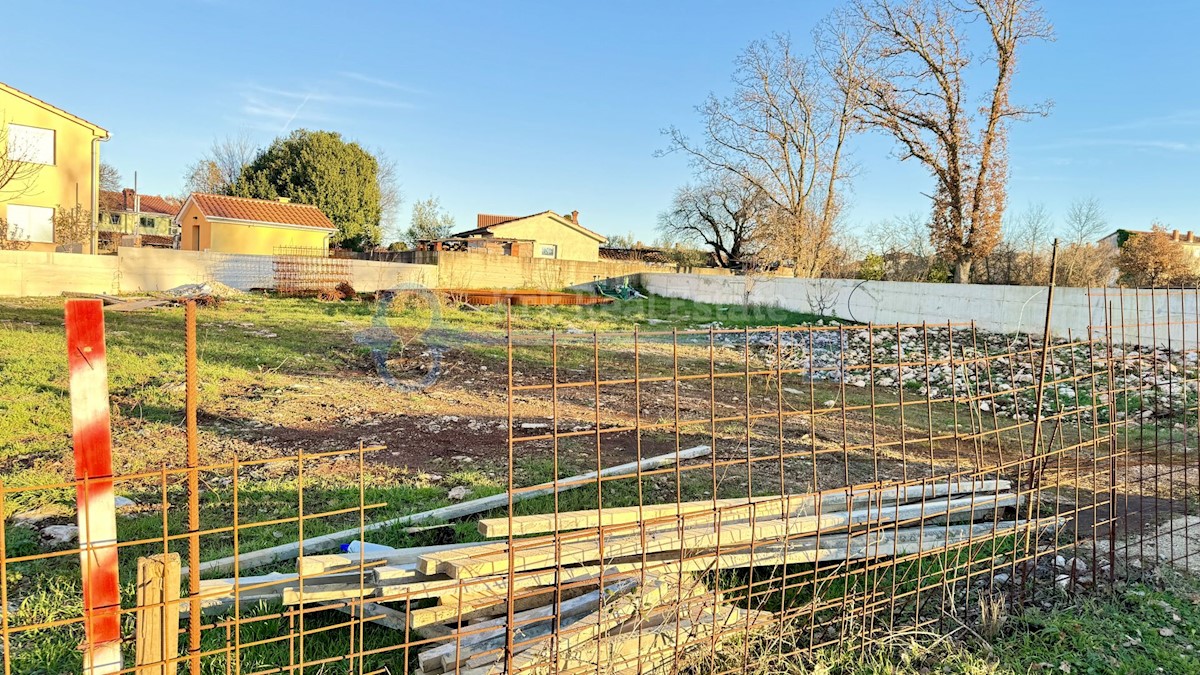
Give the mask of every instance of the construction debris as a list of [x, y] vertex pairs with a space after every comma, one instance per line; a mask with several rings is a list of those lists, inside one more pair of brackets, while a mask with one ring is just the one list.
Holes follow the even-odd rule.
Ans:
[[393, 549], [358, 543], [344, 554], [301, 557], [295, 574], [206, 582], [204, 607], [229, 607], [237, 589], [244, 593], [241, 603], [272, 598], [286, 605], [323, 604], [385, 627], [414, 630], [429, 639], [417, 659], [424, 675], [454, 672], [476, 675], [567, 672], [658, 673], [706, 655], [713, 644], [771, 625], [776, 615], [759, 610], [756, 598], [724, 594], [714, 583], [720, 570], [933, 554], [1001, 536], [1035, 534], [1061, 524], [1058, 519], [1019, 520], [1025, 501], [1005, 480], [952, 480], [897, 487], [860, 486], [816, 494], [762, 496], [485, 519], [478, 522], [481, 534], [502, 540], [414, 549]]

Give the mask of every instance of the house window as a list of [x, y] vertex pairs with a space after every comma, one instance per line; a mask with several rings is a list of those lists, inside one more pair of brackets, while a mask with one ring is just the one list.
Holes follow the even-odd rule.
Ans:
[[7, 130], [7, 157], [11, 160], [48, 165], [53, 165], [55, 161], [55, 134], [54, 130], [14, 124], [9, 124]]
[[540, 247], [540, 253], [541, 257], [552, 258], [557, 258], [557, 245], [542, 244]]
[[121, 218], [120, 214], [111, 214], [109, 218], [110, 224], [117, 225], [121, 224]]
[[9, 204], [7, 208], [7, 215], [9, 227], [9, 236], [15, 239], [27, 240], [32, 242], [53, 243], [54, 237], [53, 208], [44, 207]]
[[140, 226], [144, 228], [149, 228], [153, 229], [156, 226], [154, 218], [145, 216], [140, 217]]

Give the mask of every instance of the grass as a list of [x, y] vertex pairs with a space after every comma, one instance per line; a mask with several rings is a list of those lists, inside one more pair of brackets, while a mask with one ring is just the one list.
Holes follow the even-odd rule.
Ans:
[[[1010, 675], [1039, 673], [1148, 675], [1154, 673], [1181, 675], [1200, 673], [1197, 651], [1200, 634], [1200, 579], [1173, 577], [1166, 580], [1126, 585], [1110, 593], [1074, 598], [1059, 597], [1056, 602], [1011, 614], [998, 633], [986, 640], [954, 630], [951, 635], [901, 630], [869, 648], [824, 648], [811, 655], [794, 655], [795, 646], [773, 634], [753, 640], [744, 658], [740, 649], [726, 650], [722, 669], [744, 667], [751, 674], [816, 675]], [[806, 633], [804, 625], [791, 632]]]

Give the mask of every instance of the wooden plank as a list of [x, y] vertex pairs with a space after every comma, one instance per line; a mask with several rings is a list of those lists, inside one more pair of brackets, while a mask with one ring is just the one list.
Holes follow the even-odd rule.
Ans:
[[[569, 655], [568, 667], [574, 672], [592, 672], [598, 662], [601, 672], [610, 675], [644, 675], [683, 669], [694, 653], [706, 652], [712, 638], [722, 641], [766, 628], [774, 623], [776, 616], [768, 612], [742, 609], [727, 605], [720, 605], [715, 608], [707, 607], [698, 615], [683, 616], [677, 622], [667, 622], [644, 631], [609, 636], [599, 643], [597, 650], [577, 650]], [[677, 651], [683, 659], [681, 663], [674, 662]], [[537, 669], [525, 672], [538, 673]]]
[[[513, 672], [524, 672], [540, 664], [563, 663], [567, 654], [595, 640], [608, 631], [642, 612], [647, 607], [653, 607], [672, 600], [673, 587], [657, 578], [651, 578], [633, 594], [625, 595], [604, 603], [598, 610], [571, 625], [556, 632], [553, 640], [546, 639], [512, 659]], [[503, 672], [504, 664], [480, 649], [476, 656], [466, 661], [467, 671], [487, 665], [488, 661], [496, 661], [484, 672], [493, 673]]]
[[[756, 497], [751, 501], [742, 499], [714, 510], [711, 502], [694, 502], [681, 505], [666, 505], [669, 510], [682, 505], [683, 510], [676, 514], [638, 520], [636, 506], [631, 510], [623, 508], [612, 517], [620, 522], [606, 525], [593, 525], [554, 535], [521, 539], [518, 544], [523, 548], [531, 548], [536, 545], [594, 540], [602, 534], [605, 538], [673, 530], [680, 527], [691, 528], [719, 521], [724, 526], [789, 517], [806, 517], [818, 514], [818, 495]], [[860, 507], [888, 508], [897, 505], [897, 498], [906, 499], [929, 498], [923, 493], [935, 491], [940, 486], [933, 486], [928, 490], [919, 486], [911, 486], [900, 491], [889, 489], [884, 491], [891, 499], [884, 499], [884, 495], [869, 496], [864, 493], [831, 495], [819, 505], [820, 513], [833, 513], [845, 510], [846, 503], [860, 501]], [[419, 569], [425, 574], [449, 573], [450, 561], [480, 557], [490, 553], [507, 554], [509, 541], [480, 544], [477, 548], [458, 549], [422, 556]], [[595, 522], [610, 519], [606, 509], [602, 516], [595, 511], [572, 512], [580, 515], [580, 519]], [[997, 482], [955, 483], [955, 487], [997, 487]], [[533, 516], [553, 527], [553, 514]], [[939, 489], [948, 493], [948, 485], [942, 484]], [[978, 497], [987, 493], [975, 492]]]
[[138, 675], [168, 675], [178, 672], [177, 664], [168, 662], [178, 657], [178, 640], [180, 605], [180, 557], [178, 553], [171, 553], [138, 558], [137, 585], [136, 636], [135, 655]]
[[84, 651], [84, 672], [94, 675], [117, 673], [122, 669], [117, 537], [112, 473], [110, 408], [103, 308], [101, 300], [69, 299], [65, 305], [65, 325], [74, 454], [83, 605]]
[[[969, 516], [984, 510], [1016, 505], [1016, 495], [1005, 494], [983, 497], [979, 496], [881, 508], [875, 507], [861, 510], [729, 526], [717, 525], [685, 529], [681, 533], [677, 528], [649, 533], [643, 536], [630, 536], [604, 540], [603, 555], [608, 558], [682, 549], [706, 549], [778, 540], [864, 524], [877, 525], [961, 513]], [[515, 546], [512, 552], [503, 551], [482, 556], [450, 561], [438, 568], [453, 578], [468, 578], [507, 572], [511, 561], [517, 571], [553, 566], [591, 562], [601, 558], [599, 539], [594, 537], [574, 542], [536, 546], [526, 549]]]
[[[247, 570], [284, 560], [297, 558], [302, 554], [316, 553], [334, 548], [367, 533], [398, 526], [437, 520], [449, 520], [509, 506], [508, 492], [492, 496], [404, 516], [307, 539], [302, 544], [295, 542], [205, 562], [200, 565], [201, 574], [215, 574], [226, 573], [234, 569], [236, 559], [241, 570]], [[598, 475], [595, 471], [521, 490], [511, 496], [513, 503], [593, 484], [599, 476], [609, 477], [618, 476], [627, 477], [638, 469], [648, 470], [707, 455], [712, 451], [707, 445], [692, 448], [603, 469]]]
[[302, 575], [311, 576], [338, 571], [357, 569], [361, 566], [371, 568], [377, 565], [400, 566], [412, 564], [415, 571], [416, 563], [421, 556], [431, 554], [477, 546], [479, 543], [457, 543], [451, 544], [397, 549], [393, 552], [384, 554], [347, 553], [306, 556], [297, 560], [297, 571]]
[[371, 597], [376, 594], [376, 588], [370, 583], [333, 583], [329, 584], [311, 583], [306, 582], [302, 588], [296, 584], [284, 587], [281, 592], [281, 602], [285, 605], [293, 605], [326, 602], [338, 600], [357, 599]]
[[[903, 502], [952, 494], [996, 492], [1010, 489], [1010, 481], [983, 481], [953, 481], [896, 488], [854, 487], [847, 491], [816, 494], [724, 499], [624, 507], [599, 510], [587, 510], [513, 517], [511, 530], [508, 518], [480, 519], [479, 532], [489, 538], [567, 531], [677, 517], [683, 514], [718, 510], [726, 513], [739, 509], [748, 513], [750, 503], [783, 502], [796, 515], [814, 515], [819, 502], [821, 513], [858, 508], [864, 508], [881, 500], [885, 503]], [[766, 512], [755, 510], [756, 515], [763, 516]]]
[[[437, 623], [455, 623], [481, 617], [491, 617], [508, 612], [507, 596], [492, 596], [482, 599], [465, 599], [460, 603], [451, 594], [447, 594], [448, 603], [428, 608], [411, 610], [410, 615], [411, 625], [416, 628]], [[550, 604], [554, 601], [555, 589], [551, 588], [539, 593], [523, 594], [514, 598], [514, 611], [522, 611]], [[588, 594], [591, 590], [586, 587], [576, 587], [562, 590], [561, 599], [566, 600]]]
[[[265, 575], [243, 577], [239, 580], [228, 579], [201, 580], [199, 597], [200, 595], [201, 614], [212, 615], [235, 609], [238, 604], [244, 609], [262, 603], [273, 603], [281, 601], [284, 588], [298, 585], [299, 576], [294, 573], [273, 573]], [[347, 572], [342, 574], [322, 575], [305, 578], [305, 584], [358, 584], [360, 577], [359, 572]], [[182, 616], [188, 616], [189, 609], [186, 604], [182, 610]]]
[[[515, 614], [512, 640], [514, 645], [550, 634], [558, 623], [560, 628], [569, 626], [594, 612], [605, 603], [610, 602], [615, 598], [625, 597], [637, 588], [636, 580], [621, 580], [602, 589], [598, 589], [572, 599]], [[442, 669], [451, 670], [479, 654], [504, 648], [508, 635], [507, 617], [502, 617], [498, 626], [478, 632], [470, 640], [466, 635], [450, 643], [428, 651], [424, 658], [418, 657], [423, 670], [440, 660]]]
[[110, 304], [104, 308], [108, 311], [125, 312], [152, 308], [174, 303], [174, 300], [160, 299], [145, 299], [141, 300], [126, 301]]
[[[363, 620], [365, 624], [373, 624], [399, 631], [407, 631], [407, 618], [403, 612], [372, 602], [335, 602], [322, 603], [330, 608]], [[413, 632], [426, 638], [438, 638], [445, 637], [451, 634], [450, 629], [434, 625]]]
[[[714, 550], [689, 551], [682, 564], [672, 560], [650, 562], [649, 571], [658, 575], [681, 572], [701, 572], [713, 569], [798, 563], [825, 560], [845, 559], [847, 550], [867, 549], [868, 542], [884, 542], [891, 536], [905, 543], [923, 537], [932, 541], [945, 534], [957, 542], [970, 537], [982, 539], [1026, 530], [1034, 526], [1034, 521], [1001, 521], [996, 523], [942, 526], [928, 529], [917, 527], [890, 529], [854, 536], [849, 545], [846, 534], [823, 534], [820, 538], [821, 554], [815, 557], [811, 552], [817, 549], [817, 538], [809, 535], [787, 540], [786, 545], [780, 543], [756, 545], [752, 554], [747, 545], [723, 546], [720, 555]], [[507, 573], [483, 577], [440, 580], [393, 586], [380, 586], [379, 595], [391, 601], [401, 601], [440, 597], [455, 593], [459, 587], [473, 594], [506, 594], [509, 582]], [[642, 561], [638, 560], [597, 565], [516, 572], [512, 584], [517, 590], [561, 583], [573, 583], [597, 577], [602, 570], [607, 575], [617, 576], [638, 573], [643, 567]], [[1037, 524], [1042, 530], [1053, 527], [1053, 521], [1043, 520]], [[785, 548], [788, 554], [785, 558], [774, 553]]]

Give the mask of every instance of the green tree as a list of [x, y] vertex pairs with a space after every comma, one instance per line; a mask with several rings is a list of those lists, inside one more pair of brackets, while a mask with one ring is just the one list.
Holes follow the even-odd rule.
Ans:
[[453, 230], [455, 222], [454, 218], [441, 207], [439, 199], [433, 195], [424, 200], [418, 200], [413, 204], [411, 224], [404, 236], [406, 241], [410, 246], [415, 246], [417, 241], [442, 239], [450, 235]]
[[882, 255], [875, 253], [869, 253], [862, 259], [859, 270], [859, 278], [865, 280], [872, 280], [879, 281], [884, 279], [885, 273], [885, 261]]
[[381, 241], [381, 195], [378, 177], [379, 165], [377, 159], [356, 143], [346, 141], [336, 132], [300, 129], [283, 138], [278, 138], [243, 169], [230, 190], [233, 195], [265, 199], [289, 198], [293, 202], [318, 206], [338, 228], [332, 243], [356, 250], [374, 249]]

